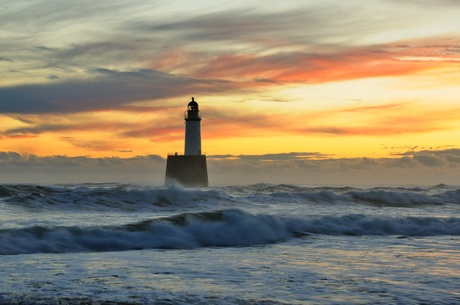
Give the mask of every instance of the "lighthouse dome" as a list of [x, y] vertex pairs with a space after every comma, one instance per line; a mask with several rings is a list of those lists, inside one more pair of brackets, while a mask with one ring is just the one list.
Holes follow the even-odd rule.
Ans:
[[193, 110], [198, 110], [198, 104], [194, 99], [192, 96], [192, 102], [191, 100], [188, 104], [188, 109]]

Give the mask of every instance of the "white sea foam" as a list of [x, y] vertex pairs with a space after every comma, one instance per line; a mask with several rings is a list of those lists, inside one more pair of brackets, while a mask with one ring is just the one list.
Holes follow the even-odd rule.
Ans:
[[[392, 235], [407, 236], [460, 235], [459, 218], [440, 214], [432, 218], [429, 213], [412, 212], [401, 215], [395, 210], [370, 210], [365, 207], [386, 208], [414, 208], [428, 206], [436, 207], [447, 205], [458, 207], [460, 200], [460, 190], [454, 187], [438, 186], [431, 188], [381, 188], [367, 189], [322, 187], [316, 188], [287, 185], [271, 185], [263, 184], [247, 186], [200, 189], [186, 189], [178, 187], [149, 187], [113, 184], [44, 186], [36, 185], [0, 185], [0, 207], [4, 212], [0, 233], [0, 254], [36, 253], [42, 252], [107, 251], [120, 251], [136, 249], [220, 247], [247, 246], [278, 242], [306, 234], [339, 235]], [[48, 215], [43, 219], [32, 216], [37, 214]], [[263, 213], [265, 208], [272, 213]], [[139, 222], [138, 217], [147, 221]]]
[[315, 187], [264, 184], [196, 189], [113, 184], [47, 185], [0, 185], [0, 304], [277, 304], [457, 304], [460, 299], [457, 292], [459, 268], [460, 210], [460, 188], [451, 186], [379, 188]]
[[5, 229], [0, 231], [0, 255], [31, 253], [90, 251], [120, 251], [138, 249], [153, 249], [157, 248], [180, 249], [207, 247], [219, 247], [250, 246], [278, 242], [289, 239], [310, 234], [335, 235], [388, 235], [409, 236], [460, 235], [460, 218], [409, 217], [401, 218], [386, 218], [356, 214], [337, 217], [328, 216], [309, 218], [285, 218], [262, 214], [254, 215], [238, 210], [226, 210], [191, 214], [181, 214], [166, 218], [157, 219], [116, 226], [68, 227], [48, 227], [38, 226], [16, 229]]
[[226, 187], [203, 189], [186, 189], [178, 187], [147, 187], [131, 185], [105, 184], [86, 185], [70, 186], [6, 185], [0, 186], [0, 203], [30, 209], [39, 209], [100, 210], [112, 210], [117, 209], [122, 211], [159, 210], [193, 207], [197, 208], [210, 206], [231, 207], [235, 204], [251, 204], [255, 203], [278, 204], [294, 203], [349, 204], [359, 204], [377, 206], [400, 207], [414, 207], [420, 205], [460, 204], [460, 189], [446, 186], [438, 186], [426, 189], [418, 188], [381, 188], [367, 189], [322, 187], [316, 188], [287, 185], [270, 185], [262, 184], [243, 187]]

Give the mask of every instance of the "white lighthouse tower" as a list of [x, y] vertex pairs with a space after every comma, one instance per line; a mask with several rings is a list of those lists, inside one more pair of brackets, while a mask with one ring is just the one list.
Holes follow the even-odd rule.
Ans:
[[165, 180], [165, 185], [178, 184], [188, 187], [208, 187], [208, 181], [206, 156], [202, 154], [201, 145], [201, 118], [199, 114], [199, 106], [192, 96], [192, 100], [188, 103], [185, 115], [185, 134], [184, 155], [178, 155], [177, 153], [173, 155], [168, 155], [167, 160]]
[[199, 115], [199, 107], [197, 103], [192, 96], [192, 100], [188, 104], [185, 116], [185, 144], [184, 155], [201, 155], [201, 127], [200, 129], [201, 118]]

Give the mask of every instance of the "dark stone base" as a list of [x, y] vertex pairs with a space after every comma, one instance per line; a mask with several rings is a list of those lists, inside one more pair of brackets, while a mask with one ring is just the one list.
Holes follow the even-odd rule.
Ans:
[[169, 155], [167, 158], [165, 185], [179, 184], [185, 187], [208, 187], [208, 179], [206, 157], [205, 155]]

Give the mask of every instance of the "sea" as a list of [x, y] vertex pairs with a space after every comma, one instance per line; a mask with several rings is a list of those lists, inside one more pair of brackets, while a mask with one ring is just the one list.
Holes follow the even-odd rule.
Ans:
[[460, 304], [460, 187], [450, 185], [394, 187], [346, 187], [263, 184], [190, 188], [109, 183], [105, 184], [40, 185], [36, 184], [0, 184], [0, 304], [159, 304], [163, 305], [202, 304], [274, 305], [287, 304]]

